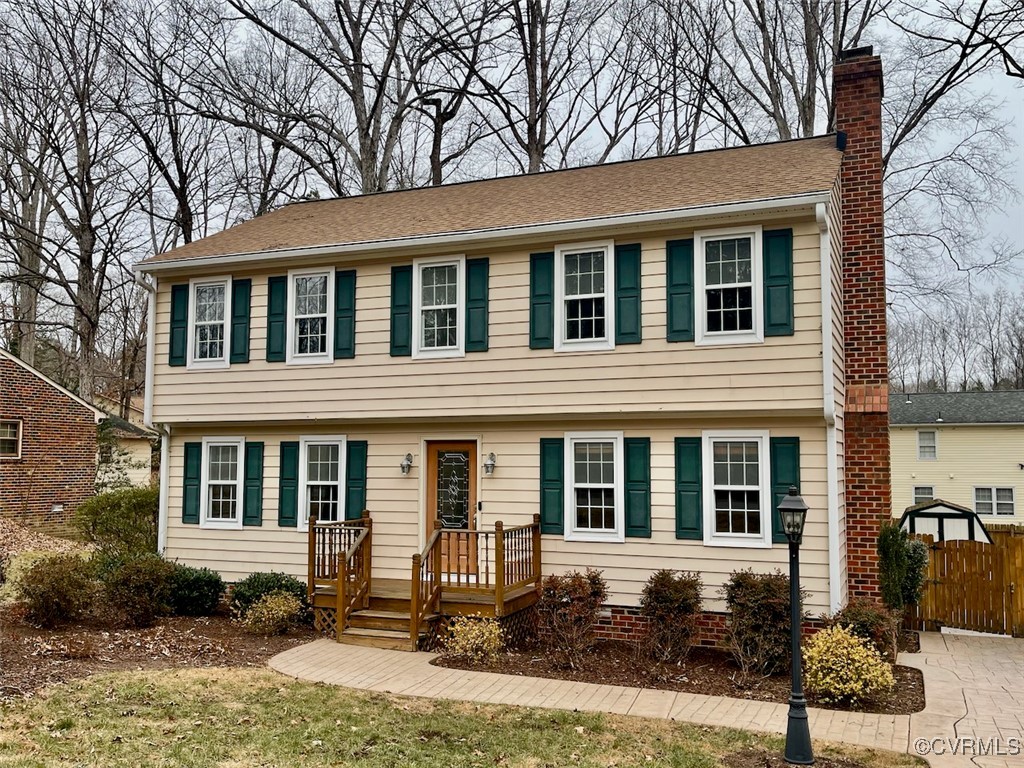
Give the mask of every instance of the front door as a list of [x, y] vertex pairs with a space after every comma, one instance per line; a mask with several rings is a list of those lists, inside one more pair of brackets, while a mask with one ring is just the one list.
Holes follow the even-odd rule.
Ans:
[[447, 442], [428, 442], [427, 448], [427, 537], [433, 530], [438, 519], [444, 532], [442, 536], [441, 568], [451, 579], [474, 581], [477, 571], [477, 538], [474, 532], [476, 528], [477, 487], [477, 443], [467, 441]]

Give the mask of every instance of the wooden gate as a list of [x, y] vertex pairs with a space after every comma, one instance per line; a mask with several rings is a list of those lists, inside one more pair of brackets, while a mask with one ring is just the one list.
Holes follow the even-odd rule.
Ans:
[[1024, 528], [992, 525], [987, 526], [994, 544], [971, 541], [934, 542], [932, 536], [919, 536], [930, 546], [928, 577], [922, 599], [908, 619], [913, 629], [938, 630], [941, 626], [1024, 637]]

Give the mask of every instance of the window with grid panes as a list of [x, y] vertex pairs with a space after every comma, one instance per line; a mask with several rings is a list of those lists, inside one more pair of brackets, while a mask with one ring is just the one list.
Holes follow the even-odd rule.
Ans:
[[599, 540], [622, 541], [624, 537], [623, 434], [619, 432], [580, 432], [565, 434], [565, 451], [566, 490], [565, 499], [565, 531], [567, 540]]
[[225, 347], [226, 331], [227, 281], [201, 282], [193, 284], [193, 337], [192, 360], [197, 361], [221, 361], [226, 359]]
[[754, 440], [729, 440], [717, 439], [712, 441], [713, 516], [715, 534], [729, 536], [762, 536], [761, 492], [762, 482], [761, 474], [760, 443]]
[[564, 340], [569, 341], [588, 341], [605, 339], [607, 335], [606, 312], [607, 301], [606, 278], [606, 256], [604, 251], [564, 254]]
[[454, 349], [458, 348], [459, 294], [459, 271], [458, 264], [422, 265], [420, 275], [420, 310], [421, 330], [420, 347], [425, 350], [446, 349]]
[[327, 353], [328, 325], [328, 274], [302, 274], [293, 276], [295, 305], [294, 310], [294, 355], [299, 356], [323, 355]]
[[20, 436], [21, 422], [17, 420], [0, 421], [0, 458], [18, 458], [20, 455]]
[[221, 440], [214, 439], [204, 441], [205, 457], [205, 465], [203, 475], [205, 489], [204, 494], [204, 523], [213, 526], [232, 526], [240, 523], [241, 513], [241, 473], [240, 462], [243, 444], [241, 440]]
[[335, 522], [341, 520], [341, 444], [337, 442], [306, 442], [305, 447], [305, 519], [308, 520], [314, 514], [319, 521], [330, 521]]
[[1011, 516], [1015, 514], [1014, 488], [1010, 487], [976, 487], [974, 492], [975, 496], [975, 510], [977, 514]]
[[933, 460], [937, 458], [937, 433], [933, 430], [921, 430], [917, 432], [918, 438], [918, 454], [920, 460]]
[[706, 321], [705, 330], [710, 334], [754, 331], [754, 300], [752, 239], [749, 235], [731, 238], [704, 240], [705, 304]]
[[926, 501], [932, 501], [934, 497], [934, 486], [915, 486], [913, 493], [913, 502], [915, 505]]

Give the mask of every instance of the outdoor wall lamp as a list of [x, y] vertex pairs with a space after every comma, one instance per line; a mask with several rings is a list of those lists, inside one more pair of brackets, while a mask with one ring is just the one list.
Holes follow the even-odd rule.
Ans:
[[490, 452], [485, 461], [483, 465], [484, 471], [486, 476], [492, 476], [495, 469], [496, 463], [496, 457], [494, 453]]
[[403, 459], [400, 465], [401, 472], [403, 476], [407, 476], [409, 473], [413, 462], [413, 458], [411, 453], [407, 453]]

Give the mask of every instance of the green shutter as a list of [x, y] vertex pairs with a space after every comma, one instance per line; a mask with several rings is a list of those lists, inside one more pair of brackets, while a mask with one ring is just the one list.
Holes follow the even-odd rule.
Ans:
[[282, 362], [286, 361], [287, 291], [287, 276], [275, 276], [268, 279], [267, 335], [266, 346], [266, 361], [271, 362]]
[[487, 351], [489, 344], [488, 316], [489, 262], [487, 258], [466, 260], [466, 267], [465, 352]]
[[770, 437], [770, 460], [772, 495], [770, 512], [773, 543], [784, 543], [788, 541], [782, 529], [780, 516], [777, 508], [792, 486], [800, 487], [800, 449], [798, 437]]
[[554, 252], [530, 254], [530, 349], [553, 349], [554, 342]]
[[251, 279], [232, 279], [231, 284], [232, 297], [231, 302], [231, 328], [230, 363], [249, 363], [250, 352]]
[[412, 265], [391, 267], [391, 300], [390, 353], [391, 357], [404, 356], [412, 356]]
[[355, 315], [356, 273], [355, 269], [335, 272], [335, 309], [334, 332], [334, 359], [349, 359], [355, 357]]
[[262, 526], [264, 442], [247, 442], [245, 442], [245, 449], [243, 512], [243, 526]]
[[198, 524], [200, 520], [200, 508], [202, 464], [202, 444], [198, 442], [186, 442], [184, 446], [184, 472], [183, 495], [182, 522], [186, 524]]
[[368, 445], [366, 441], [347, 441], [346, 456], [346, 483], [345, 520], [352, 520], [361, 518], [364, 510], [366, 510], [367, 464]]
[[702, 487], [701, 438], [697, 437], [675, 438], [675, 495], [676, 517], [676, 539], [703, 540]]
[[694, 292], [694, 241], [690, 239], [670, 241], [666, 244], [667, 252], [667, 340], [675, 342], [694, 340], [695, 315]]
[[763, 231], [764, 329], [765, 336], [782, 336], [794, 334], [793, 307], [793, 229]]
[[564, 440], [560, 438], [540, 438], [540, 500], [541, 532], [551, 534], [563, 534], [564, 527]]
[[651, 538], [651, 489], [650, 466], [650, 438], [624, 438], [625, 469], [625, 533], [626, 537]]
[[298, 490], [299, 443], [295, 441], [288, 441], [280, 443], [279, 495], [278, 518], [278, 525], [282, 527], [297, 527], [299, 509]]
[[173, 366], [185, 366], [187, 362], [189, 285], [171, 285], [171, 305], [169, 355], [168, 365]]
[[615, 345], [638, 344], [642, 341], [641, 314], [641, 244], [615, 245]]

